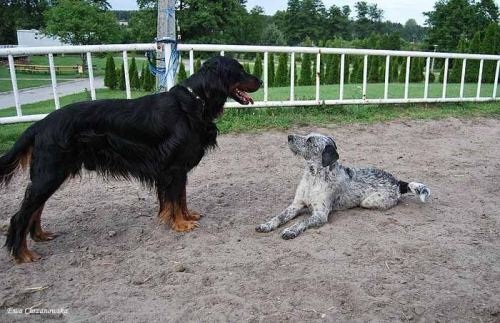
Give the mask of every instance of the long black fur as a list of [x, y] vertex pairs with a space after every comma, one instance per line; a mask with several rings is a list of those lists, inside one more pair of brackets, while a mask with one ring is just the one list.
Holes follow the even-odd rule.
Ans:
[[[187, 173], [198, 164], [208, 149], [215, 147], [218, 130], [214, 121], [223, 111], [223, 106], [229, 96], [244, 104], [235, 94], [235, 89], [251, 92], [256, 91], [262, 83], [258, 78], [245, 72], [240, 64], [232, 59], [218, 56], [206, 61], [199, 71], [184, 81], [182, 85], [176, 85], [169, 92], [152, 95], [132, 100], [114, 99], [75, 103], [53, 112], [27, 129], [8, 153], [0, 158], [0, 184], [8, 184], [22, 157], [32, 151], [30, 169], [31, 182], [28, 186], [20, 209], [11, 219], [6, 245], [15, 258], [19, 253], [21, 244], [26, 235], [30, 221], [35, 211], [39, 209], [67, 178], [79, 174], [83, 168], [97, 172], [104, 177], [136, 178], [146, 185], [157, 190], [161, 208], [166, 201], [180, 201], [187, 181]], [[189, 86], [196, 94], [188, 92]]]

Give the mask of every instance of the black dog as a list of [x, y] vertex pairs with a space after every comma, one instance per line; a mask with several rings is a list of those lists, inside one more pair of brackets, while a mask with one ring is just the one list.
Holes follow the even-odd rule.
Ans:
[[20, 210], [11, 218], [6, 244], [16, 263], [33, 262], [41, 257], [28, 249], [26, 239], [28, 231], [35, 241], [52, 240], [55, 234], [42, 231], [40, 218], [45, 203], [66, 179], [80, 174], [82, 167], [108, 177], [129, 179], [135, 177], [147, 186], [156, 188], [160, 205], [159, 218], [180, 232], [189, 231], [198, 225], [199, 213], [188, 211], [186, 204], [186, 190], [187, 173], [198, 164], [208, 149], [215, 147], [218, 130], [214, 121], [223, 111], [223, 106], [228, 97], [244, 105], [254, 102], [245, 92], [256, 92], [262, 83], [260, 79], [245, 72], [236, 60], [225, 57], [214, 57], [203, 64], [199, 71], [166, 93], [151, 95], [132, 100], [114, 99], [75, 103], [52, 113], [26, 130], [8, 153], [0, 158], [0, 183], [8, 184], [19, 165], [25, 170], [29, 164], [31, 182], [27, 188]]

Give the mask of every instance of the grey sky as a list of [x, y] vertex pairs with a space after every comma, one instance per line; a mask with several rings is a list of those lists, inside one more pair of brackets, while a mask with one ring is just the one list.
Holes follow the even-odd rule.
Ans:
[[[365, 0], [366, 2], [378, 4], [378, 7], [384, 11], [384, 20], [389, 20], [393, 22], [405, 23], [409, 19], [415, 19], [419, 25], [423, 25], [425, 21], [425, 18], [421, 12], [432, 11], [436, 0], [379, 0], [375, 1]], [[266, 14], [270, 15], [274, 14], [277, 10], [285, 10], [287, 6], [287, 0], [247, 0], [247, 8], [251, 8], [257, 5], [263, 7]], [[110, 4], [117, 10], [132, 10], [137, 9], [136, 0], [109, 0]], [[354, 10], [354, 4], [360, 0], [323, 0], [325, 7], [329, 8], [334, 4], [340, 7], [348, 5]], [[494, 1], [498, 4], [498, 1]]]

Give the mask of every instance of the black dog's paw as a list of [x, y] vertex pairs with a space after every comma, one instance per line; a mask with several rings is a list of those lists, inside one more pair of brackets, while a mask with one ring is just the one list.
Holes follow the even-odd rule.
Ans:
[[258, 232], [265, 233], [273, 231], [273, 229], [269, 224], [263, 223], [265, 224], [261, 224], [255, 227], [255, 230]]
[[292, 239], [298, 236], [298, 233], [295, 232], [291, 230], [287, 229], [286, 229], [281, 233], [281, 237], [286, 240]]

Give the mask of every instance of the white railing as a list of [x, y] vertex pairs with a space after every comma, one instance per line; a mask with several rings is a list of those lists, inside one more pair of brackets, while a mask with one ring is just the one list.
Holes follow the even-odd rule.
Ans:
[[[336, 48], [299, 47], [258, 46], [238, 45], [178, 44], [178, 50], [182, 52], [189, 52], [189, 72], [193, 73], [195, 51], [212, 52], [219, 52], [222, 56], [226, 52], [241, 52], [263, 53], [263, 100], [255, 102], [254, 107], [303, 106], [353, 104], [374, 104], [440, 102], [497, 101], [497, 93], [500, 64], [500, 55], [487, 55], [423, 52]], [[0, 57], [8, 57], [9, 66], [17, 116], [0, 118], [0, 124], [37, 121], [41, 119], [47, 115], [23, 115], [19, 98], [14, 61], [14, 56], [23, 55], [48, 55], [54, 98], [55, 109], [60, 108], [57, 90], [57, 84], [53, 54], [79, 54], [86, 53], [89, 75], [89, 82], [92, 100], [96, 100], [92, 62], [92, 53], [115, 52], [122, 52], [124, 64], [126, 85], [126, 95], [130, 100], [131, 94], [127, 60], [127, 51], [155, 51], [158, 46], [154, 43], [149, 44], [99, 45], [81, 46], [37, 47], [0, 48]], [[268, 53], [289, 53], [291, 57], [290, 72], [290, 99], [283, 101], [268, 101]], [[303, 53], [316, 54], [316, 65], [315, 100], [295, 100], [295, 61], [297, 53]], [[336, 54], [341, 55], [341, 61], [339, 91], [339, 99], [329, 99], [323, 100], [320, 95], [320, 70], [322, 54]], [[344, 70], [349, 67], [346, 63], [346, 55], [357, 55], [364, 56], [363, 76], [361, 97], [356, 99], [344, 99]], [[385, 71], [385, 81], [383, 98], [367, 98], [367, 92], [369, 56], [386, 56]], [[390, 57], [407, 57], [404, 94], [403, 98], [388, 98], [390, 62]], [[411, 57], [422, 57], [426, 59], [424, 92], [422, 98], [409, 98]], [[430, 66], [431, 58], [438, 58], [445, 59], [445, 64], [442, 97], [438, 98], [428, 98]], [[449, 59], [463, 59], [459, 97], [446, 97], [449, 66]], [[477, 93], [475, 97], [464, 97], [464, 90], [467, 60], [480, 60], [479, 75], [477, 82]], [[484, 60], [497, 62], [493, 90], [491, 96], [480, 97]], [[225, 107], [242, 107], [234, 102], [228, 102]]]

